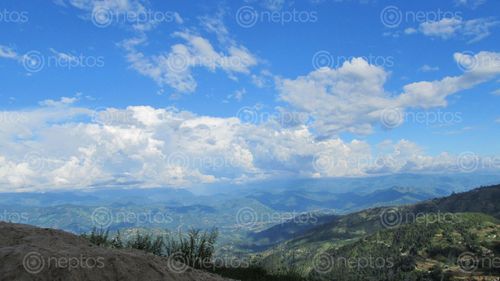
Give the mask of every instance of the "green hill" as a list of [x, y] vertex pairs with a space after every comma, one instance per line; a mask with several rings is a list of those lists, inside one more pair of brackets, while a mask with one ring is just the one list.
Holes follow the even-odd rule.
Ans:
[[[365, 280], [372, 278], [379, 280], [414, 280], [420, 278], [435, 279], [437, 273], [440, 280], [445, 280], [468, 276], [499, 276], [500, 268], [493, 265], [493, 259], [500, 254], [500, 226], [495, 218], [483, 214], [469, 213], [457, 213], [445, 220], [441, 220], [435, 215], [427, 215], [424, 220], [402, 226], [398, 228], [381, 231], [347, 245], [332, 248], [313, 257], [309, 256], [304, 261], [303, 267], [307, 269], [311, 277], [330, 280]], [[470, 259], [474, 261], [469, 264]]]
[[[332, 216], [330, 221], [307, 231], [301, 236], [283, 243], [255, 256], [262, 266], [272, 272], [277, 272], [287, 269], [293, 268], [306, 274], [312, 274], [313, 262], [321, 254], [329, 256], [339, 251], [348, 257], [355, 256], [354, 252], [365, 256], [370, 255], [374, 251], [385, 257], [401, 258], [404, 253], [412, 249], [411, 261], [420, 262], [422, 266], [427, 265], [430, 271], [431, 265], [446, 266], [440, 259], [434, 260], [435, 256], [417, 255], [416, 253], [438, 250], [434, 246], [422, 247], [421, 241], [430, 242], [435, 235], [454, 233], [459, 236], [451, 240], [445, 235], [449, 245], [446, 251], [440, 255], [448, 256], [456, 254], [460, 250], [466, 250], [466, 245], [479, 245], [494, 253], [498, 252], [498, 223], [495, 218], [500, 218], [500, 185], [475, 189], [471, 191], [426, 201], [418, 204], [399, 207], [383, 207], [370, 209], [342, 216]], [[492, 236], [484, 236], [482, 230], [492, 226]], [[402, 240], [392, 240], [395, 234], [405, 238]], [[492, 244], [487, 247], [483, 244], [489, 241], [488, 239], [493, 239]], [[400, 273], [386, 270], [382, 274], [393, 274]], [[374, 275], [364, 274], [368, 276], [379, 276], [380, 272], [375, 272]], [[463, 245], [464, 237], [468, 237], [468, 243]], [[328, 280], [351, 280], [334, 278]], [[410, 272], [416, 272], [417, 265]], [[464, 231], [470, 226], [470, 232]], [[469, 243], [472, 238], [475, 244]], [[473, 214], [457, 214], [459, 213], [475, 213]], [[450, 250], [454, 244], [456, 249]], [[475, 254], [478, 249], [473, 247]], [[457, 220], [464, 221], [457, 224]], [[390, 249], [384, 250], [386, 246]]]

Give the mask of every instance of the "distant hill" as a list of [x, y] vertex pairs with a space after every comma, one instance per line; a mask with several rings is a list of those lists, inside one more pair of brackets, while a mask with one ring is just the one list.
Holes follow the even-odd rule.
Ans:
[[[124, 233], [132, 233], [140, 229], [147, 229], [157, 232], [169, 230], [186, 230], [192, 227], [207, 229], [217, 227], [220, 231], [220, 249], [241, 253], [260, 251], [279, 243], [301, 235], [314, 227], [332, 221], [327, 216], [333, 214], [343, 214], [367, 208], [384, 205], [396, 205], [412, 203], [452, 192], [436, 188], [415, 187], [378, 186], [364, 187], [371, 181], [358, 179], [355, 183], [360, 184], [353, 192], [339, 192], [334, 181], [321, 181], [321, 184], [334, 183], [330, 188], [309, 186], [315, 181], [307, 181], [307, 186], [287, 186], [290, 190], [280, 187], [268, 190], [258, 187], [243, 188], [241, 192], [231, 192], [212, 194], [195, 194], [186, 190], [158, 189], [150, 189], [106, 190], [102, 189], [86, 191], [34, 193], [5, 193], [0, 196], [0, 220], [66, 230], [77, 234], [90, 231], [94, 227], [104, 227], [114, 231], [120, 230]], [[238, 213], [243, 208], [249, 211], [251, 222], [247, 224], [238, 220]], [[296, 225], [294, 220], [285, 222], [289, 219], [302, 213], [306, 218]], [[394, 179], [379, 178], [375, 181], [388, 183]], [[99, 220], [95, 219], [96, 210], [98, 215], [102, 215]]]
[[273, 209], [279, 211], [288, 212], [292, 211], [301, 212], [325, 209], [329, 209], [334, 210], [339, 213], [344, 213], [362, 209], [379, 205], [414, 203], [437, 196], [443, 196], [449, 194], [442, 190], [435, 190], [428, 192], [419, 189], [411, 188], [391, 187], [367, 193], [355, 192], [333, 193], [324, 191], [318, 192], [302, 190], [291, 190], [280, 193], [264, 192], [258, 192], [248, 196]]
[[251, 198], [255, 199], [264, 204], [276, 209], [289, 209], [298, 208], [297, 204], [305, 201], [310, 205], [304, 204], [304, 206], [315, 206], [320, 210], [328, 210], [336, 214], [332, 214], [317, 212], [311, 212], [302, 214], [295, 218], [259, 232], [249, 234], [252, 242], [248, 241], [246, 247], [253, 249], [263, 248], [268, 247], [293, 238], [304, 235], [307, 231], [324, 224], [332, 222], [343, 214], [354, 211], [378, 206], [391, 205], [400, 205], [418, 202], [427, 199], [432, 198], [434, 194], [420, 192], [411, 188], [403, 188], [393, 187], [388, 189], [378, 190], [367, 194], [347, 193], [334, 194], [322, 193], [305, 195], [301, 193], [295, 194], [292, 192], [286, 193], [282, 196], [267, 194], [266, 193], [254, 195]]
[[429, 174], [413, 174], [408, 173], [402, 174], [353, 178], [316, 178], [298, 179], [294, 178], [286, 179], [261, 181], [235, 186], [231, 184], [226, 185], [218, 183], [190, 190], [196, 194], [213, 195], [229, 195], [233, 196], [250, 195], [260, 192], [273, 193], [281, 193], [289, 191], [299, 192], [304, 191], [313, 193], [324, 192], [337, 194], [342, 193], [350, 193], [367, 194], [379, 190], [387, 189], [391, 187], [398, 187], [411, 188], [417, 191], [427, 193], [434, 193], [438, 196], [445, 196], [455, 192], [461, 192], [470, 190], [478, 186], [492, 185], [500, 182], [500, 174], [496, 173], [485, 174], [471, 173]]
[[437, 210], [449, 212], [478, 212], [488, 214], [497, 218], [500, 218], [500, 185], [494, 185], [492, 186], [482, 187], [466, 192], [453, 194], [450, 196], [439, 198], [413, 206], [414, 211]]

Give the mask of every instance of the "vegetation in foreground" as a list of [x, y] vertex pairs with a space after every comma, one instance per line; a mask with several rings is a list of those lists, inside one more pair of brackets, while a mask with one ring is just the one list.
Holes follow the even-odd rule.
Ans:
[[169, 235], [164, 236], [158, 235], [136, 233], [136, 236], [124, 242], [119, 231], [113, 237], [108, 230], [94, 228], [89, 234], [83, 234], [82, 237], [89, 240], [92, 243], [98, 246], [119, 249], [123, 249], [127, 248], [140, 250], [160, 256], [167, 257], [171, 257], [192, 267], [212, 272], [225, 277], [241, 280], [284, 281], [307, 281], [300, 274], [291, 271], [272, 275], [266, 272], [265, 270], [254, 265], [250, 265], [243, 267], [229, 267], [222, 264], [213, 264], [214, 247], [218, 234], [217, 230], [213, 230], [209, 232], [193, 229], [185, 234]]
[[167, 257], [171, 256], [180, 261], [192, 267], [202, 269], [204, 265], [204, 262], [212, 260], [214, 252], [214, 245], [219, 232], [215, 229], [209, 232], [193, 229], [184, 234], [180, 231], [177, 236], [170, 234], [164, 236], [158, 235], [136, 233], [136, 236], [127, 241], [123, 241], [120, 232], [117, 232], [115, 236], [110, 237], [109, 230], [99, 229], [94, 228], [90, 234], [83, 234], [82, 237], [87, 239], [92, 243], [98, 246], [114, 248], [119, 249], [128, 248], [140, 250], [160, 256]]

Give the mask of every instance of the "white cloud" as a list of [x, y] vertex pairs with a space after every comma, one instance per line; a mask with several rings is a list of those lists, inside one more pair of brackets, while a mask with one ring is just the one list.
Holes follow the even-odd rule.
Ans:
[[466, 6], [471, 8], [474, 9], [483, 4], [486, 3], [486, 0], [455, 0], [456, 5], [461, 6]]
[[52, 48], [48, 49], [55, 55], [58, 60], [68, 62], [74, 62], [78, 61], [78, 58], [75, 56], [69, 53], [60, 52]]
[[12, 48], [2, 45], [0, 45], [0, 58], [13, 59], [18, 59], [19, 57], [19, 56]]
[[314, 125], [323, 135], [331, 135], [343, 131], [355, 133], [367, 133], [371, 132], [370, 122], [377, 117], [369, 117], [373, 112], [381, 109], [390, 106], [390, 100], [383, 88], [388, 75], [381, 67], [371, 65], [362, 58], [357, 58], [346, 62], [338, 69], [326, 68], [314, 71], [305, 76], [301, 76], [294, 80], [284, 79], [277, 81], [281, 99], [302, 111], [311, 113], [316, 120]]
[[426, 81], [412, 83], [404, 86], [404, 91], [397, 99], [399, 105], [403, 107], [415, 107], [428, 108], [442, 106], [447, 106], [446, 98], [450, 95], [454, 94], [463, 90], [469, 89], [479, 84], [493, 79], [500, 74], [500, 53], [486, 52], [480, 52], [474, 55], [462, 53], [455, 53], [454, 58], [458, 65], [468, 70], [461, 76], [447, 77], [440, 80], [430, 82]]
[[246, 95], [246, 91], [245, 89], [241, 89], [236, 91], [235, 92], [233, 96], [234, 96], [234, 97], [237, 101], [241, 101], [242, 100], [244, 95]]
[[219, 9], [214, 16], [205, 16], [199, 17], [200, 24], [206, 31], [210, 33], [214, 33], [217, 37], [218, 41], [224, 44], [235, 44], [233, 40], [229, 37], [229, 32], [223, 21], [225, 14], [226, 13], [224, 9]]
[[183, 18], [181, 17], [179, 13], [175, 12], [177, 13], [174, 13], [175, 21], [178, 24], [183, 24], [184, 22]]
[[131, 3], [136, 1], [122, 0], [103, 0], [105, 1], [99, 0], [56, 0], [55, 3], [59, 5], [64, 5], [62, 6], [70, 5], [79, 9], [87, 10], [91, 10], [97, 6], [104, 6], [110, 8], [108, 9], [124, 10], [128, 9], [132, 4]]
[[284, 0], [266, 0], [261, 2], [262, 6], [263, 6], [267, 9], [273, 11], [277, 11], [281, 10], [284, 6], [286, 1]]
[[272, 86], [275, 76], [268, 70], [265, 69], [260, 71], [260, 73], [256, 74], [252, 74], [252, 82], [255, 86], [259, 88], [263, 88]]
[[311, 129], [303, 125], [285, 127], [275, 120], [269, 120], [258, 125], [245, 123], [236, 118], [221, 118], [202, 116], [172, 108], [154, 108], [147, 106], [135, 106], [124, 109], [109, 108], [98, 112], [84, 108], [66, 106], [16, 111], [0, 112], [2, 124], [0, 128], [0, 191], [66, 189], [99, 186], [125, 185], [145, 187], [160, 186], [184, 187], [196, 184], [220, 182], [240, 183], [252, 180], [280, 177], [366, 176], [372, 174], [417, 171], [431, 171], [437, 167], [442, 171], [453, 171], [457, 164], [457, 156], [445, 154], [433, 157], [428, 155], [417, 145], [407, 140], [388, 142], [373, 147], [365, 141], [355, 140], [347, 142], [337, 138], [318, 140]]
[[464, 126], [466, 127], [458, 128], [460, 129], [445, 131], [438, 134], [440, 134], [449, 136], [450, 135], [457, 135], [462, 134], [466, 132], [468, 132], [474, 129], [475, 128], [468, 126]]
[[[171, 95], [176, 97], [180, 93], [193, 93], [197, 87], [197, 82], [193, 74], [193, 69], [202, 68], [213, 72], [220, 70], [225, 71], [230, 79], [237, 80], [236, 74], [250, 74], [250, 69], [258, 64], [257, 58], [248, 49], [231, 38], [223, 20], [225, 11], [222, 9], [214, 16], [199, 17], [200, 22], [205, 31], [216, 34], [219, 48], [214, 47], [214, 43], [192, 29], [183, 28], [182, 31], [172, 33], [172, 38], [180, 42], [169, 45], [169, 50], [155, 54], [147, 54], [139, 49], [149, 44], [147, 33], [159, 24], [149, 16], [150, 13], [140, 0], [56, 0], [57, 4], [65, 6], [69, 5], [91, 13], [90, 18], [100, 14], [103, 18], [92, 18], [95, 24], [111, 24], [114, 20], [141, 18], [139, 22], [130, 21], [135, 31], [135, 36], [120, 43], [126, 52], [126, 58], [133, 69], [145, 76], [152, 78], [160, 87], [168, 86], [177, 91]], [[183, 24], [184, 20], [177, 12], [169, 11], [172, 20], [178, 24]], [[69, 60], [73, 59], [73, 55], [51, 49], [52, 52], [62, 59]], [[139, 15], [144, 15], [148, 20], [144, 20]], [[127, 13], [131, 17], [124, 17]], [[158, 92], [164, 92], [161, 88]]]
[[40, 105], [45, 106], [50, 106], [54, 107], [61, 106], [65, 106], [73, 104], [79, 100], [79, 98], [77, 97], [61, 97], [60, 100], [53, 100], [49, 99], [39, 102]]
[[243, 89], [236, 90], [234, 93], [227, 96], [227, 100], [226, 98], [223, 102], [228, 103], [230, 99], [233, 99], [239, 102], [242, 101], [243, 98], [246, 94], [246, 89], [243, 88]]
[[404, 33], [408, 35], [418, 33], [418, 30], [414, 28], [406, 28], [404, 31]]
[[54, 0], [55, 3], [62, 6], [71, 6], [86, 12], [82, 17], [91, 21], [98, 26], [105, 27], [115, 24], [123, 24], [130, 25], [136, 32], [145, 32], [151, 30], [163, 22], [183, 24], [184, 20], [179, 13], [172, 11], [155, 11], [148, 8], [148, 1], [134, 0]]
[[[254, 5], [258, 5], [263, 8], [273, 12], [281, 10], [286, 6], [290, 6], [294, 4], [293, 1], [281, 0], [245, 0], [245, 3], [248, 4]], [[313, 2], [312, 0], [311, 3]]]
[[445, 40], [456, 37], [460, 37], [468, 40], [468, 43], [473, 43], [481, 40], [487, 37], [491, 34], [490, 29], [500, 24], [500, 22], [496, 21], [491, 18], [483, 18], [463, 21], [461, 18], [444, 18], [438, 21], [429, 21], [421, 23], [419, 27], [419, 31], [426, 36], [434, 37], [438, 37]]
[[431, 21], [425, 22], [420, 25], [420, 31], [425, 35], [429, 36], [440, 37], [443, 39], [448, 39], [456, 35], [461, 28], [462, 24], [462, 20], [457, 18], [445, 18], [438, 21]]
[[431, 66], [426, 64], [422, 66], [419, 70], [423, 72], [434, 72], [439, 70], [439, 67], [435, 66]]
[[59, 0], [55, 3], [64, 6], [70, 5], [76, 8], [87, 11], [92, 13], [97, 10], [105, 11], [115, 16], [126, 13], [133, 13], [137, 14], [144, 11], [145, 7], [137, 0]]
[[475, 55], [456, 53], [454, 57], [458, 65], [467, 70], [462, 76], [446, 77], [440, 80], [415, 82], [405, 85], [401, 94], [395, 96], [386, 92], [384, 87], [388, 74], [383, 68], [370, 64], [362, 58], [357, 58], [346, 62], [340, 67], [336, 69], [326, 68], [314, 71], [306, 75], [293, 79], [279, 79], [277, 86], [281, 99], [300, 111], [310, 114], [314, 120], [313, 126], [322, 136], [334, 136], [342, 132], [349, 132], [359, 134], [367, 134], [372, 132], [374, 124], [387, 125], [388, 121], [398, 124], [398, 120], [392, 120], [396, 116], [401, 116], [406, 108], [429, 108], [446, 106], [448, 96], [492, 79], [500, 74], [500, 53], [482, 52]]
[[150, 77], [157, 82], [158, 85], [163, 86], [167, 85], [182, 93], [190, 93], [196, 91], [197, 83], [191, 71], [196, 68], [203, 68], [213, 72], [219, 69], [224, 71], [231, 77], [236, 73], [249, 74], [252, 67], [258, 64], [257, 58], [243, 46], [231, 42], [229, 46], [225, 46], [225, 50], [217, 51], [209, 40], [199, 35], [194, 34], [190, 32], [177, 32], [173, 34], [174, 38], [181, 39], [182, 43], [171, 45], [169, 52], [163, 53], [153, 56], [148, 56], [138, 50], [138, 47], [147, 41], [145, 37], [132, 39], [125, 41], [122, 45], [127, 52], [127, 58], [133, 68], [143, 75]]

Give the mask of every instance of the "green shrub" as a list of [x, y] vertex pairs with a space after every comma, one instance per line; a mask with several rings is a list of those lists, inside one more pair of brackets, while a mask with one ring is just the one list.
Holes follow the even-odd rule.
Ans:
[[96, 227], [94, 227], [91, 232], [90, 235], [85, 234], [85, 233], [81, 235], [82, 237], [87, 239], [92, 243], [98, 246], [109, 246], [110, 242], [108, 238], [109, 236], [109, 229], [105, 230], [101, 228], [98, 231]]
[[150, 234], [141, 234], [137, 231], [135, 238], [127, 242], [127, 248], [131, 248], [146, 251], [144, 252], [152, 253], [159, 256], [163, 255], [163, 250], [164, 242], [163, 237], [159, 236], [155, 238]]
[[165, 248], [167, 257], [172, 255], [180, 261], [186, 263], [190, 266], [196, 268], [203, 268], [210, 264], [215, 250], [214, 245], [218, 236], [218, 231], [215, 229], [209, 232], [202, 232], [198, 229], [190, 229], [186, 235], [181, 232], [177, 235], [167, 235]]
[[92, 243], [99, 246], [114, 248], [130, 248], [140, 250], [160, 256], [174, 256], [174, 258], [195, 268], [202, 268], [211, 264], [215, 250], [214, 245], [218, 236], [218, 231], [215, 229], [209, 232], [196, 229], [190, 229], [186, 235], [180, 232], [176, 235], [170, 234], [155, 237], [151, 234], [141, 234], [138, 230], [134, 237], [125, 243], [122, 240], [119, 230], [114, 238], [109, 239], [109, 230], [99, 229], [94, 228], [90, 234], [82, 234], [81, 236], [87, 239]]

